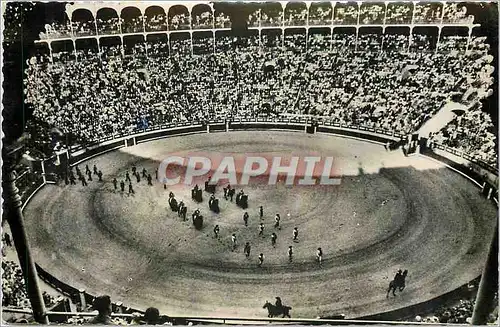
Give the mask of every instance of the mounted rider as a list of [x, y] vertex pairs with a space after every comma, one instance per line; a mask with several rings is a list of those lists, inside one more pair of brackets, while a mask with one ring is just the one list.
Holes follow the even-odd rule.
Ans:
[[283, 305], [282, 304], [281, 298], [280, 297], [276, 297], [276, 300], [275, 305], [277, 309], [282, 309]]
[[402, 271], [403, 270], [399, 269], [394, 278], [394, 282], [396, 287], [399, 287], [403, 282], [403, 278]]

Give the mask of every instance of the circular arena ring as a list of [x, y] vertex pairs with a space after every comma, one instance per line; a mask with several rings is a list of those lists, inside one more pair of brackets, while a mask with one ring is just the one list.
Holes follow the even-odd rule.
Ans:
[[[485, 261], [494, 227], [497, 210], [468, 179], [448, 168], [444, 164], [420, 155], [406, 157], [399, 151], [387, 151], [378, 143], [329, 135], [269, 130], [185, 135], [160, 139], [117, 149], [80, 163], [80, 168], [96, 165], [104, 173], [103, 182], [91, 181], [88, 186], [45, 185], [31, 200], [24, 211], [31, 246], [38, 265], [58, 279], [77, 288], [84, 288], [91, 294], [108, 294], [115, 300], [140, 310], [154, 305], [167, 315], [223, 316], [230, 317], [266, 317], [267, 312], [262, 305], [278, 296], [291, 308], [292, 317], [314, 318], [344, 314], [348, 318], [357, 318], [406, 307], [429, 300], [451, 291], [479, 276]], [[188, 220], [184, 221], [171, 211], [167, 202], [170, 190], [157, 181], [150, 187], [143, 178], [139, 184], [132, 176], [135, 195], [114, 191], [112, 179], [124, 180], [125, 172], [135, 164], [139, 172], [145, 167], [151, 174], [170, 153], [213, 152], [286, 154], [311, 151], [334, 157], [334, 169], [341, 177], [340, 185], [308, 187], [287, 186], [283, 182], [276, 185], [248, 185], [244, 189], [249, 196], [249, 222], [246, 228], [242, 219], [244, 211], [223, 197], [222, 186], [215, 191], [222, 212], [216, 214], [209, 211], [206, 191], [200, 204], [191, 199], [190, 188], [177, 186], [174, 191], [177, 200], [183, 200], [188, 208]], [[386, 299], [387, 286], [399, 268], [409, 270], [404, 291]], [[202, 231], [196, 230], [190, 220], [191, 213], [199, 207], [205, 219]], [[314, 260], [318, 246], [324, 251], [322, 266]], [[242, 245], [248, 241], [252, 246], [250, 258], [245, 258]], [[281, 214], [281, 230], [273, 229], [275, 213]], [[233, 253], [231, 247], [231, 236], [237, 234], [239, 245]], [[293, 261], [289, 262], [286, 251], [291, 244], [294, 249]], [[213, 227], [217, 223], [220, 227], [220, 239], [214, 238]], [[274, 231], [278, 237], [276, 246], [272, 247], [270, 236]], [[265, 254], [264, 264], [258, 268], [258, 253]], [[259, 237], [258, 225], [263, 222], [265, 226], [264, 235]], [[261, 221], [257, 210], [261, 204], [264, 208], [264, 217]], [[298, 242], [293, 241], [294, 226], [299, 230]]]

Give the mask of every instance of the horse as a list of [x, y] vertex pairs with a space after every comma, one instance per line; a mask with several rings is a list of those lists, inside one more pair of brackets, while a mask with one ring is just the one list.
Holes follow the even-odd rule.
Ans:
[[291, 318], [289, 311], [292, 309], [290, 306], [286, 306], [278, 307], [267, 301], [266, 302], [263, 307], [263, 308], [268, 310], [268, 317], [271, 318], [276, 317], [274, 316], [282, 315], [282, 319], [286, 317]]
[[405, 279], [408, 273], [408, 270], [405, 270], [398, 278], [398, 274], [390, 283], [387, 291], [386, 298], [387, 298], [392, 289], [393, 296], [396, 296], [395, 292], [398, 290], [401, 292], [404, 290], [405, 286]]

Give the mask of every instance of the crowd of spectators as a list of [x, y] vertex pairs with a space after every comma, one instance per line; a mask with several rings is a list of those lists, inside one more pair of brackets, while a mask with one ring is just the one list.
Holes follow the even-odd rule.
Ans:
[[289, 9], [285, 11], [285, 25], [288, 26], [302, 26], [306, 24], [308, 11], [306, 7], [305, 6], [300, 6], [293, 8], [289, 8]]
[[443, 23], [472, 23], [475, 18], [471, 15], [467, 15], [467, 9], [464, 4], [459, 4], [455, 2], [451, 2], [446, 4], [444, 8]]
[[117, 17], [111, 17], [113, 18], [105, 19], [97, 18], [96, 21], [98, 33], [101, 35], [115, 34], [119, 34], [121, 30], [120, 29], [120, 24], [122, 20]]
[[40, 33], [40, 38], [43, 39], [48, 39], [67, 38], [71, 36], [71, 25], [69, 22], [66, 24], [57, 23], [53, 22], [53, 23], [45, 25], [45, 32]]
[[[172, 30], [186, 30], [190, 28], [190, 19], [188, 13], [186, 12], [187, 13], [183, 13], [172, 15], [169, 19], [169, 29]], [[206, 25], [209, 20], [211, 21], [211, 14], [207, 12], [208, 16], [209, 17], [196, 16], [196, 19], [193, 21], [196, 23], [198, 28], [200, 25]]]
[[13, 261], [2, 260], [2, 306], [5, 307], [30, 308], [30, 304], [27, 298], [27, 295], [25, 287], [25, 283], [22, 272], [19, 266]]
[[143, 20], [143, 16], [137, 16], [139, 17], [135, 17], [128, 19], [121, 19], [121, 25], [122, 33], [126, 34], [127, 33], [142, 33], [144, 30]]
[[204, 11], [198, 15], [193, 15], [192, 22], [192, 28], [195, 29], [209, 29], [213, 28], [213, 19], [212, 12], [208, 11]]
[[309, 18], [308, 16], [309, 25], [331, 25], [332, 13], [333, 10], [330, 4], [324, 5], [316, 4], [312, 3], [310, 8], [309, 11]]
[[[2, 282], [2, 307], [18, 308], [19, 309], [30, 308], [30, 303], [27, 296], [24, 277], [21, 268], [15, 261], [9, 260], [7, 252], [13, 247], [13, 241], [12, 236], [8, 233], [4, 233], [2, 237], [2, 266], [1, 270]], [[46, 306], [48, 307], [55, 304], [56, 298], [44, 291], [42, 295]]]
[[215, 18], [215, 28], [231, 28], [232, 24], [230, 17], [230, 16], [222, 12], [218, 12], [220, 13], [216, 13]]
[[87, 36], [92, 36], [97, 34], [95, 22], [94, 20], [88, 20], [86, 21], [73, 21], [72, 24], [73, 31], [74, 35], [78, 37]]
[[167, 30], [167, 18], [166, 14], [162, 13], [158, 13], [160, 14], [157, 14], [145, 17], [145, 28], [146, 32], [165, 31]]
[[357, 5], [351, 5], [347, 4], [343, 6], [336, 6], [334, 10], [334, 14], [333, 23], [335, 25], [356, 25], [358, 22], [358, 9]]
[[402, 4], [403, 3], [397, 4], [393, 4], [389, 3], [387, 7], [386, 16], [386, 24], [408, 24], [411, 22], [413, 11], [412, 5], [410, 3]]
[[385, 15], [385, 6], [381, 4], [371, 4], [362, 4], [360, 8], [359, 15], [359, 20], [360, 24], [366, 25], [379, 24], [383, 24]]
[[404, 135], [414, 132], [444, 105], [452, 92], [468, 95], [462, 100], [472, 106], [467, 114], [456, 119], [441, 132], [442, 143], [473, 153], [481, 153], [481, 159], [493, 160], [493, 134], [486, 132], [492, 128], [492, 124], [474, 103], [489, 95], [492, 82], [489, 49], [484, 38], [474, 38], [471, 43], [471, 51], [465, 51], [465, 37], [443, 37], [437, 52], [432, 49], [431, 38], [424, 35], [412, 35], [412, 45], [408, 51], [409, 37], [405, 35], [360, 34], [356, 40], [355, 34], [312, 34], [306, 39], [305, 34], [282, 34], [263, 31], [262, 35], [218, 36], [214, 45], [213, 37], [194, 39], [192, 48], [190, 37], [169, 40], [170, 44], [160, 41], [153, 44], [136, 44], [132, 52], [144, 55], [146, 45], [150, 57], [144, 61], [137, 56], [123, 56], [120, 46], [102, 47], [99, 55], [92, 51], [78, 53], [79, 61], [32, 63], [27, 69], [26, 101], [35, 107], [35, 117], [50, 126], [54, 126], [82, 141], [133, 132], [138, 121], [147, 120], [149, 126], [165, 123], [243, 117], [296, 115], [311, 114], [337, 122], [392, 130]]
[[[415, 322], [420, 322], [436, 324], [440, 323], [445, 324], [472, 324], [472, 317], [475, 301], [476, 300], [466, 300], [464, 299], [459, 301], [456, 305], [452, 306], [444, 307], [439, 308], [434, 314], [434, 315], [423, 317], [419, 315], [415, 317]], [[495, 302], [497, 303], [493, 312], [489, 314], [488, 320], [488, 324], [498, 324], [498, 300], [496, 297]]]
[[[468, 15], [465, 5], [451, 2], [444, 5], [438, 2], [432, 3], [388, 3], [387, 6], [381, 3], [363, 3], [359, 6], [353, 3], [338, 3], [333, 8], [329, 2], [313, 2], [308, 9], [304, 3], [296, 2], [291, 2], [284, 8], [279, 4], [274, 3], [261, 6], [250, 13], [247, 19], [247, 27], [277, 27], [288, 26], [323, 25], [354, 25], [358, 23], [362, 25], [385, 24], [410, 24], [413, 18], [413, 24], [453, 24], [457, 23], [468, 24], [473, 22], [473, 15]], [[184, 7], [184, 12], [178, 13], [166, 12], [147, 13], [143, 15], [137, 12], [129, 15], [124, 14], [107, 17], [81, 17], [71, 22], [47, 24], [44, 32], [40, 34], [41, 39], [71, 38], [72, 29], [75, 37], [99, 35], [111, 35], [121, 33], [133, 33], [221, 28], [231, 28], [232, 22], [227, 12], [213, 12], [209, 9], [191, 13]]]

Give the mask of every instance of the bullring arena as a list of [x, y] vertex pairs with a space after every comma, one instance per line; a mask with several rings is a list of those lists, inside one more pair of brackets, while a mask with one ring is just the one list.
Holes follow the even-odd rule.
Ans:
[[[38, 265], [58, 279], [77, 288], [84, 288], [91, 294], [109, 294], [114, 300], [142, 310], [153, 304], [167, 315], [246, 317], [264, 317], [268, 314], [262, 307], [266, 300], [273, 301], [278, 296], [292, 308], [292, 317], [313, 318], [343, 314], [350, 319], [393, 310], [429, 300], [467, 283], [481, 273], [495, 225], [496, 208], [480, 194], [479, 188], [466, 178], [439, 162], [420, 155], [404, 156], [400, 150], [388, 152], [381, 143], [329, 135], [279, 131], [235, 131], [226, 133], [207, 133], [169, 137], [121, 148], [79, 163], [80, 170], [95, 165], [104, 173], [103, 182], [90, 182], [88, 187], [77, 185], [45, 185], [31, 200], [24, 211], [30, 244]], [[172, 152], [261, 153], [281, 155], [311, 151], [334, 158], [334, 168], [341, 179], [341, 185], [305, 187], [288, 186], [281, 183], [269, 186], [251, 185], [244, 187], [249, 197], [249, 225], [245, 228], [242, 218], [244, 211], [228, 200], [224, 200], [221, 186], [217, 187], [216, 196], [220, 201], [221, 213], [211, 213], [207, 206], [208, 194], [204, 191], [202, 203], [196, 204], [191, 198], [189, 187], [175, 187], [175, 197], [187, 204], [189, 217], [195, 208], [200, 208], [205, 220], [203, 230], [196, 230], [189, 219], [184, 222], [167, 205], [169, 190], [156, 180], [150, 187], [144, 179], [138, 184], [132, 176], [135, 194], [130, 196], [126, 192], [114, 191], [112, 181], [115, 176], [120, 182], [133, 164], [140, 172], [144, 167], [152, 174], [162, 160]], [[409, 270], [405, 291], [386, 299], [387, 285], [399, 268]], [[314, 254], [319, 246], [324, 250], [323, 264], [319, 267]], [[273, 230], [273, 216], [281, 213], [281, 230]], [[248, 241], [253, 246], [248, 260], [243, 253], [243, 244]], [[237, 234], [239, 245], [232, 253], [230, 235]], [[288, 263], [287, 252], [289, 244], [294, 246], [293, 262]], [[270, 234], [275, 231], [278, 236], [276, 248], [271, 247]], [[257, 267], [257, 255], [264, 252], [265, 260], [262, 267]], [[220, 240], [213, 237], [214, 224], [220, 225]], [[294, 226], [299, 229], [298, 243], [291, 240]], [[260, 221], [265, 225], [264, 237], [257, 235]], [[259, 219], [258, 208], [264, 206], [264, 220]]]

